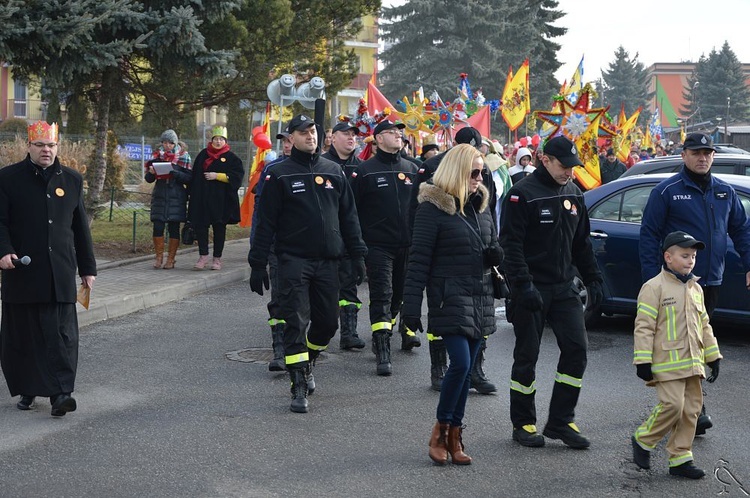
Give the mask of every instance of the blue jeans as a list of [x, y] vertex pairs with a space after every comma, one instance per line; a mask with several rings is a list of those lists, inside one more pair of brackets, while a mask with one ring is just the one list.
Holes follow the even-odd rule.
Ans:
[[450, 360], [448, 369], [443, 380], [437, 410], [437, 420], [441, 423], [447, 423], [453, 426], [461, 426], [463, 419], [468, 394], [470, 386], [470, 370], [476, 359], [481, 343], [481, 339], [472, 339], [462, 335], [447, 335], [442, 338]]

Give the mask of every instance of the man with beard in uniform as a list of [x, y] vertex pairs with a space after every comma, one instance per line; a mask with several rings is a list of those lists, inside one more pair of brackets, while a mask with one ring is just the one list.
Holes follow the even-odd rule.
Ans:
[[[590, 224], [582, 192], [572, 183], [573, 167], [582, 164], [574, 144], [563, 135], [549, 139], [544, 146], [541, 166], [509, 190], [501, 211], [500, 244], [506, 254], [503, 266], [511, 288], [511, 299], [508, 303], [508, 316], [513, 325], [516, 338], [510, 388], [510, 412], [513, 425], [512, 439], [524, 446], [537, 447], [545, 445], [544, 437], [561, 440], [572, 449], [588, 448], [591, 442], [581, 434], [574, 420], [574, 412], [579, 396], [587, 360], [587, 338], [581, 301], [574, 280], [577, 269], [586, 285], [593, 307], [602, 300], [601, 276], [590, 241]], [[560, 349], [560, 354], [547, 422], [542, 435], [536, 430], [535, 390], [535, 371], [545, 322], [550, 324]]]
[[[2, 272], [2, 322], [0, 326], [0, 362], [11, 396], [21, 395], [16, 408], [30, 411], [36, 396], [50, 397], [52, 416], [62, 416], [77, 409], [76, 401], [72, 396], [77, 371], [79, 336], [76, 305], [77, 296], [75, 276], [77, 267], [83, 287], [91, 290], [97, 272], [88, 220], [84, 207], [83, 178], [78, 172], [61, 165], [58, 159], [58, 125], [40, 121], [28, 127], [28, 154], [23, 161], [0, 169], [0, 268]], [[26, 255], [31, 259], [26, 265], [17, 262]]]
[[[408, 224], [408, 212], [412, 186], [417, 169], [415, 165], [401, 156], [403, 125], [384, 120], [375, 127], [373, 134], [377, 147], [376, 155], [358, 166], [350, 180], [368, 253], [366, 263], [370, 297], [370, 318], [372, 333], [372, 345], [377, 361], [377, 375], [388, 376], [392, 374], [390, 338], [397, 316], [401, 309], [408, 252], [411, 240], [411, 231]], [[409, 350], [420, 345], [415, 333], [410, 331], [410, 335], [402, 338], [402, 349]]]
[[278, 262], [277, 278], [280, 315], [285, 322], [284, 335], [285, 364], [290, 376], [292, 400], [289, 410], [299, 413], [309, 412], [307, 396], [314, 388], [309, 383], [312, 366], [320, 353], [326, 349], [337, 328], [339, 283], [338, 278], [339, 261], [347, 251], [353, 262], [359, 284], [364, 276], [364, 259], [367, 249], [362, 239], [352, 192], [340, 166], [319, 156], [317, 127], [312, 119], [303, 114], [293, 118], [288, 127], [293, 143], [290, 157], [268, 169], [261, 198], [259, 222], [248, 258], [251, 267], [250, 288], [261, 296], [269, 286], [267, 266], [270, 247], [273, 242]]
[[[357, 316], [362, 304], [357, 295], [357, 287], [356, 276], [351, 258], [347, 255], [340, 260], [339, 271], [340, 290], [339, 295], [340, 321], [340, 348], [347, 350], [364, 348], [365, 342], [357, 335]], [[348, 180], [361, 162], [354, 153], [356, 146], [356, 138], [359, 134], [358, 128], [349, 122], [339, 122], [332, 128], [331, 146], [328, 151], [320, 156], [339, 164]]]
[[[447, 353], [441, 337], [433, 335], [428, 330], [427, 334], [431, 363], [431, 388], [436, 391], [440, 391], [443, 378], [448, 367], [447, 362]], [[420, 167], [416, 176], [409, 207], [409, 220], [410, 232], [413, 227], [415, 213], [419, 203], [417, 199], [420, 184], [431, 179], [447, 151], [445, 151], [427, 159]], [[470, 373], [471, 381], [471, 387], [481, 394], [490, 394], [496, 392], [497, 388], [487, 377], [483, 369], [485, 355], [483, 355], [487, 347], [486, 337], [481, 340], [479, 352]], [[483, 142], [481, 134], [478, 130], [472, 127], [466, 126], [456, 132], [455, 138], [456, 144], [469, 144], [480, 150]], [[496, 187], [486, 163], [482, 171], [482, 183], [489, 191], [489, 205], [496, 227]]]

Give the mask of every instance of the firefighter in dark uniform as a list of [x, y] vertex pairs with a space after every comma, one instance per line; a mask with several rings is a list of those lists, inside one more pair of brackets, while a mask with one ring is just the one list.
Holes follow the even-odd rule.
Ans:
[[[516, 340], [510, 390], [510, 408], [514, 440], [525, 446], [536, 447], [544, 445], [544, 437], [561, 440], [570, 447], [580, 449], [589, 447], [590, 441], [581, 434], [573, 419], [587, 361], [587, 340], [582, 305], [577, 287], [574, 283], [577, 269], [587, 287], [591, 303], [596, 306], [602, 299], [601, 277], [589, 238], [590, 224], [582, 193], [571, 181], [574, 166], [582, 165], [574, 144], [563, 135], [550, 139], [543, 148], [542, 166], [511, 188], [505, 198], [501, 214], [500, 243], [505, 253], [504, 269], [511, 286], [511, 298], [507, 307], [509, 320], [513, 323]], [[535, 369], [545, 322], [549, 322], [556, 337], [560, 353], [547, 423], [541, 436], [536, 428], [535, 391]]]
[[[357, 316], [362, 304], [357, 295], [357, 287], [356, 274], [350, 257], [347, 255], [340, 260], [339, 271], [340, 288], [339, 295], [340, 325], [340, 348], [347, 350], [364, 348], [365, 342], [357, 335]], [[355, 139], [359, 134], [359, 129], [348, 121], [337, 123], [332, 130], [331, 146], [328, 151], [320, 156], [338, 164], [342, 169], [348, 180], [361, 162], [354, 152], [357, 144]]]
[[[427, 334], [431, 363], [431, 389], [440, 391], [443, 378], [448, 367], [447, 362], [447, 353], [441, 337], [434, 335], [428, 330]], [[418, 202], [417, 197], [421, 183], [428, 181], [432, 178], [446, 152], [442, 152], [425, 160], [419, 169], [415, 180], [410, 203], [409, 214], [410, 228], [413, 227], [414, 218]], [[483, 369], [484, 357], [484, 351], [487, 347], [485, 336], [481, 342], [479, 352], [470, 372], [471, 387], [481, 394], [490, 394], [496, 392], [497, 388], [486, 376]], [[467, 126], [457, 131], [455, 137], [456, 144], [469, 144], [478, 149], [482, 146], [482, 137], [480, 132], [474, 128]], [[489, 208], [496, 226], [498, 221], [494, 219], [496, 211], [496, 188], [489, 169], [485, 166], [482, 172], [482, 183], [488, 189], [489, 197]]]
[[308, 378], [315, 359], [327, 346], [338, 327], [338, 265], [346, 250], [352, 259], [360, 283], [364, 276], [364, 259], [367, 249], [362, 239], [351, 190], [340, 166], [320, 157], [317, 151], [317, 128], [312, 119], [302, 114], [293, 118], [288, 127], [293, 143], [290, 157], [268, 170], [261, 198], [259, 222], [248, 258], [251, 269], [250, 284], [252, 291], [261, 295], [268, 286], [267, 264], [270, 247], [273, 242], [278, 262], [277, 278], [280, 315], [285, 322], [284, 335], [285, 363], [291, 379], [292, 402], [290, 408], [293, 412], [304, 413], [308, 411]]
[[[411, 239], [408, 218], [411, 189], [418, 168], [400, 155], [402, 131], [406, 125], [383, 120], [375, 127], [373, 134], [377, 147], [376, 155], [358, 166], [350, 180], [359, 216], [363, 237], [368, 248], [366, 264], [370, 296], [370, 319], [372, 331], [372, 347], [377, 359], [377, 375], [391, 375], [390, 336], [402, 303], [407, 257]], [[409, 336], [402, 336], [402, 349], [408, 350], [421, 345], [415, 333], [411, 331]]]

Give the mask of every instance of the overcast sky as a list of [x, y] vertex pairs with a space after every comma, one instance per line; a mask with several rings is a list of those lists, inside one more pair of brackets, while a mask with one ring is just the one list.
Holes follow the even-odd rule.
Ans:
[[[718, 52], [726, 39], [741, 63], [750, 63], [750, 0], [720, 0], [712, 2], [692, 0], [628, 0], [624, 2], [606, 2], [599, 0], [559, 0], [559, 9], [567, 14], [556, 22], [557, 26], [569, 28], [567, 34], [554, 40], [562, 46], [557, 59], [563, 64], [556, 75], [561, 82], [571, 77], [582, 55], [584, 55], [584, 82], [596, 80], [614, 59], [615, 52], [621, 44], [632, 58], [638, 52], [640, 61], [647, 67], [656, 62], [697, 61], [702, 54], [707, 55], [714, 47]], [[383, 6], [403, 4], [405, 0], [383, 0]]]

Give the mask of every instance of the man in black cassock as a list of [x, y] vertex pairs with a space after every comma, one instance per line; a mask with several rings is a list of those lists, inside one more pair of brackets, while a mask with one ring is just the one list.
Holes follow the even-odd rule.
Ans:
[[[84, 287], [91, 289], [96, 276], [96, 267], [91, 236], [83, 200], [83, 177], [75, 170], [62, 166], [57, 158], [57, 125], [40, 121], [29, 126], [28, 155], [23, 161], [0, 169], [0, 253], [2, 316], [0, 327], [0, 364], [11, 395], [21, 395], [16, 407], [22, 410], [32, 409], [35, 396], [50, 397], [52, 416], [61, 416], [76, 409], [76, 400], [72, 398], [78, 359], [78, 326], [76, 308], [76, 267]], [[18, 263], [27, 255], [31, 261], [26, 265]]]

